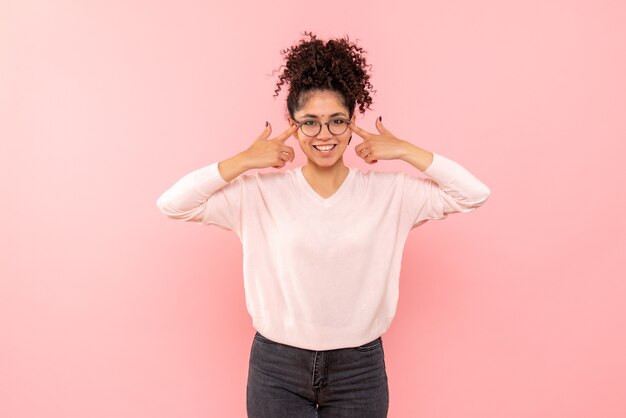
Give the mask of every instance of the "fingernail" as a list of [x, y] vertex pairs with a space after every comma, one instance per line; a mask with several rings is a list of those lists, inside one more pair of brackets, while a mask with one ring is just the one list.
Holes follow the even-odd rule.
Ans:
[[378, 116], [380, 117], [378, 118], [381, 123], [382, 121], [382, 116]]
[[269, 123], [268, 122], [267, 120], [265, 123], [266, 128], [267, 127]]
[[371, 162], [376, 163], [378, 162], [378, 160], [374, 160]]

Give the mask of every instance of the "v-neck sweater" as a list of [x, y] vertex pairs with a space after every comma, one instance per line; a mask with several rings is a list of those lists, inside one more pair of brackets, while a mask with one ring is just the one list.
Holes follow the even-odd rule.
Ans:
[[442, 219], [455, 212], [467, 213], [481, 206], [489, 197], [490, 189], [460, 164], [433, 152], [433, 162], [423, 173], [428, 177], [418, 177], [402, 172], [363, 171], [353, 167], [333, 196], [324, 199], [308, 183], [300, 167], [282, 171], [245, 173], [228, 182], [221, 177], [216, 162], [186, 174], [157, 199], [157, 208], [170, 218], [219, 227], [237, 233], [243, 248], [243, 275], [246, 306], [256, 330], [271, 340], [296, 347], [313, 350], [326, 350], [358, 346], [376, 339], [389, 329], [397, 308], [402, 254], [409, 231], [427, 221]]

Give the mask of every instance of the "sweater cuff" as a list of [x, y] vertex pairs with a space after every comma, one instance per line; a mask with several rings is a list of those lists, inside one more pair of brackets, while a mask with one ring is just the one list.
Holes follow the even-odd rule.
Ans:
[[221, 177], [218, 167], [219, 162], [214, 162], [214, 163], [196, 170], [194, 174], [194, 188], [199, 192], [206, 196], [207, 196], [223, 187], [229, 183]]
[[446, 184], [453, 182], [455, 178], [457, 178], [459, 173], [466, 171], [460, 164], [448, 158], [433, 152], [433, 160], [430, 165], [423, 173], [434, 179], [437, 183]]

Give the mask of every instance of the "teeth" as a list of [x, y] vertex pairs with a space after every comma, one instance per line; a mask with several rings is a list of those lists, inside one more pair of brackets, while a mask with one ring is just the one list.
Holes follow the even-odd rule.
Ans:
[[321, 145], [319, 146], [314, 146], [319, 150], [324, 151], [328, 151], [334, 148], [335, 145]]

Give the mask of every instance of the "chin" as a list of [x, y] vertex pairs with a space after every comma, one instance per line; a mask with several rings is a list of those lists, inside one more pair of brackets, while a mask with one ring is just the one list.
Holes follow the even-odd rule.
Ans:
[[333, 160], [327, 159], [323, 160], [317, 159], [312, 159], [311, 161], [315, 163], [317, 165], [321, 167], [331, 167], [335, 165], [341, 161], [341, 158], [337, 159], [331, 159]]

